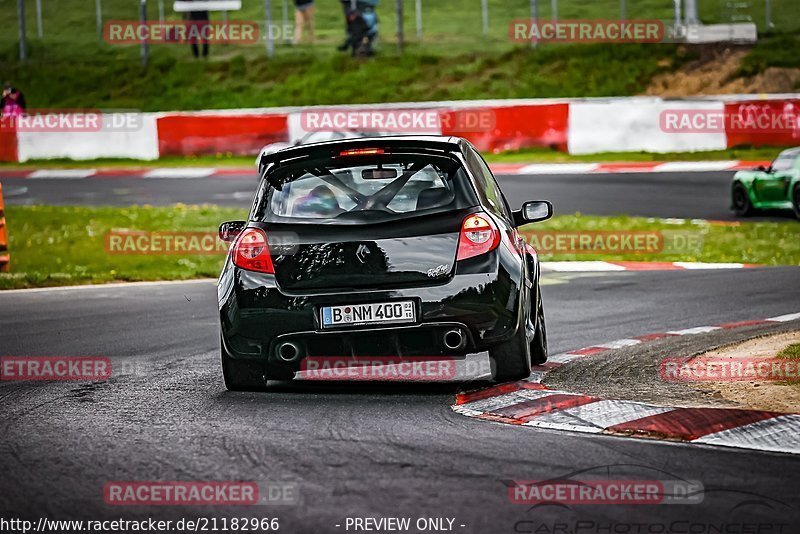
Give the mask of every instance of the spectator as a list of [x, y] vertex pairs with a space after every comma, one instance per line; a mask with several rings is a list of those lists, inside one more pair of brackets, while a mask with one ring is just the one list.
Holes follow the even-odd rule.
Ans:
[[295, 0], [295, 27], [294, 44], [300, 44], [302, 40], [303, 30], [304, 25], [307, 28], [310, 42], [314, 43], [314, 0]]
[[0, 100], [0, 117], [4, 118], [22, 116], [26, 108], [26, 103], [25, 98], [22, 92], [12, 86], [10, 82], [6, 82], [3, 86], [2, 97]]
[[355, 9], [351, 0], [340, 0], [344, 7], [346, 35], [346, 41], [337, 48], [341, 51], [352, 49], [352, 57], [368, 57], [374, 55], [373, 44], [378, 35], [378, 19], [376, 11], [378, 0], [359, 0], [355, 2]]
[[[189, 31], [191, 36], [190, 40], [192, 53], [195, 58], [199, 58], [198, 35], [202, 35], [209, 31], [208, 27], [210, 24], [210, 16], [208, 11], [204, 10], [200, 11], [190, 11], [188, 14], [189, 23], [188, 21]], [[203, 37], [202, 42], [202, 54], [205, 59], [209, 54], [209, 41]]]

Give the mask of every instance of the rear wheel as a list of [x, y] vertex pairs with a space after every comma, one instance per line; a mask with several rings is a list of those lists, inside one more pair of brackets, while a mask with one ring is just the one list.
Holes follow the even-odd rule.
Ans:
[[795, 214], [798, 219], [800, 219], [800, 185], [797, 185], [794, 189], [792, 197], [792, 206]]
[[737, 216], [746, 217], [752, 214], [753, 210], [751, 202], [745, 186], [738, 182], [733, 185], [732, 192], [732, 201], [734, 210]]
[[548, 355], [547, 337], [545, 317], [541, 297], [539, 300], [537, 318], [535, 328], [535, 336], [530, 345], [531, 364], [535, 365], [539, 365], [543, 364], [547, 361]]
[[528, 343], [527, 330], [524, 322], [517, 330], [514, 336], [509, 340], [490, 349], [489, 354], [494, 361], [495, 366], [494, 377], [497, 382], [504, 382], [524, 379], [531, 375], [531, 365], [530, 344]]
[[221, 361], [224, 381], [226, 388], [230, 391], [266, 391], [266, 386], [265, 369], [262, 364], [248, 360], [238, 360], [231, 358], [223, 344], [221, 346]]

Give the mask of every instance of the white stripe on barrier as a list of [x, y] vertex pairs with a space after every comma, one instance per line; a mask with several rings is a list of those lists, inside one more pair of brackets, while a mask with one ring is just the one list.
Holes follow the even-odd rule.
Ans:
[[553, 395], [558, 392], [552, 390], [530, 389], [521, 389], [515, 391], [463, 404], [461, 406], [471, 410], [476, 410], [480, 412], [490, 412], [527, 401]]
[[32, 179], [82, 179], [92, 176], [96, 173], [96, 169], [44, 169], [32, 172], [27, 178]]
[[551, 428], [568, 426], [568, 429], [585, 432], [598, 433], [611, 426], [674, 410], [674, 408], [657, 406], [627, 401], [615, 400], [600, 400], [588, 404], [551, 412], [538, 416], [525, 424], [529, 426], [542, 426]]
[[615, 349], [637, 345], [642, 343], [642, 341], [637, 339], [621, 339], [615, 341], [602, 344], [595, 346], [600, 348]]
[[143, 176], [144, 178], [159, 179], [185, 179], [202, 178], [210, 176], [216, 173], [216, 169], [212, 168], [200, 168], [184, 167], [182, 168], [161, 168], [146, 172]]
[[583, 357], [583, 355], [577, 354], [563, 353], [557, 355], [551, 356], [547, 359], [548, 363], [558, 363], [563, 364], [568, 363], [575, 360]]
[[590, 173], [596, 170], [601, 165], [597, 163], [559, 163], [557, 164], [530, 164], [523, 167], [517, 171], [517, 174], [524, 175], [539, 175], [562, 174], [577, 174]]
[[51, 159], [62, 158], [76, 160], [92, 160], [100, 158], [126, 158], [142, 160], [155, 160], [159, 158], [159, 142], [156, 124], [156, 114], [152, 113], [112, 113], [104, 114], [103, 128], [97, 131], [17, 131], [18, 153], [18, 161], [23, 162], [35, 159]]
[[483, 414], [483, 412], [466, 408], [462, 405], [455, 405], [450, 408], [457, 413], [464, 415], [468, 417], [475, 417], [479, 416]]
[[707, 435], [692, 441], [695, 443], [746, 448], [765, 451], [791, 453], [796, 454], [800, 451], [800, 415], [790, 414], [768, 419]]
[[481, 412], [487, 412], [499, 409], [516, 404], [524, 400], [514, 392], [512, 392], [462, 404], [460, 407]]
[[568, 153], [573, 154], [588, 154], [608, 152], [646, 152], [659, 153], [716, 150], [727, 149], [727, 136], [725, 132], [701, 133], [684, 132], [671, 126], [664, 118], [664, 113], [671, 111], [690, 116], [694, 113], [709, 113], [723, 115], [724, 103], [717, 101], [693, 101], [685, 100], [665, 101], [658, 98], [648, 99], [614, 99], [605, 101], [589, 100], [570, 102], [568, 126]]
[[624, 271], [627, 269], [623, 266], [617, 265], [602, 261], [558, 261], [554, 262], [541, 262], [542, 269], [558, 272], [595, 272], [618, 271]]
[[684, 269], [691, 270], [716, 269], [740, 269], [744, 267], [744, 264], [740, 263], [715, 263], [693, 262], [674, 262], [674, 265], [678, 266]]
[[737, 165], [739, 161], [678, 161], [676, 162], [669, 162], [663, 163], [654, 168], [652, 172], [709, 172], [726, 170]]
[[791, 321], [796, 319], [800, 319], [800, 313], [791, 313], [793, 314], [788, 314], [775, 317], [766, 319], [766, 321], [775, 322], [784, 322]]
[[704, 333], [711, 332], [716, 330], [720, 330], [722, 328], [715, 326], [701, 326], [687, 329], [670, 331], [666, 332], [667, 334], [678, 335], [691, 335]]

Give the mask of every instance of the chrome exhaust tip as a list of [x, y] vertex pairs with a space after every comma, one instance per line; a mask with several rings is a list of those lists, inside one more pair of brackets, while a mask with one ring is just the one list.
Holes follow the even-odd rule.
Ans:
[[280, 359], [286, 362], [293, 362], [299, 357], [300, 353], [300, 349], [298, 345], [292, 342], [284, 342], [278, 346], [277, 350], [277, 354]]
[[465, 345], [465, 338], [461, 330], [457, 329], [453, 329], [445, 333], [443, 338], [443, 342], [446, 347], [451, 350], [455, 350], [462, 349]]

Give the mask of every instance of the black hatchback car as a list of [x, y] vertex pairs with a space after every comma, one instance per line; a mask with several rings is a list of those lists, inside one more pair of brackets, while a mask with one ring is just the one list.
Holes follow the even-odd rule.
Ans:
[[220, 238], [232, 243], [218, 283], [223, 376], [228, 390], [264, 389], [268, 379], [291, 380], [307, 358], [332, 357], [389, 357], [409, 361], [447, 357], [457, 358], [488, 350], [495, 379], [503, 382], [528, 377], [532, 364], [543, 364], [547, 357], [546, 325], [539, 286], [539, 264], [535, 251], [522, 240], [516, 227], [551, 217], [552, 205], [546, 201], [525, 202], [520, 211], [512, 211], [483, 158], [468, 141], [457, 137], [403, 136], [344, 140], [300, 146], [260, 156], [258, 166], [261, 179], [247, 221], [231, 221], [220, 225]]

